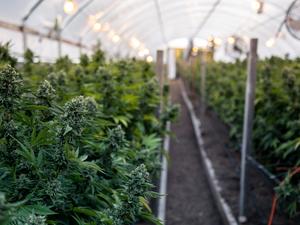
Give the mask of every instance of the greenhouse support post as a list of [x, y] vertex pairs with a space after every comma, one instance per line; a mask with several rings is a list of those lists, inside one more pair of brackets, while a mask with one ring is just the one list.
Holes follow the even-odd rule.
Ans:
[[192, 93], [195, 94], [196, 92], [195, 82], [196, 78], [196, 69], [195, 71], [196, 64], [196, 60], [195, 56], [191, 55], [190, 57], [191, 63], [191, 83]]
[[58, 49], [58, 57], [60, 58], [62, 55], [62, 44], [61, 31], [59, 30], [57, 31], [57, 35]]
[[248, 56], [247, 75], [247, 79], [245, 97], [244, 118], [243, 133], [243, 137], [241, 155], [241, 163], [240, 186], [240, 191], [239, 214], [239, 223], [243, 223], [247, 221], [247, 217], [245, 213], [245, 206], [247, 202], [246, 198], [247, 186], [247, 156], [250, 152], [252, 139], [252, 134], [254, 111], [255, 92], [256, 82], [256, 75], [257, 53], [257, 49], [258, 39], [250, 39], [250, 51]]
[[205, 54], [206, 53], [202, 52], [200, 54], [200, 65], [201, 69], [200, 73], [201, 77], [201, 114], [203, 117], [206, 109], [205, 107], [206, 90], [206, 63]]
[[160, 105], [160, 112], [162, 112], [163, 108], [163, 95], [164, 73], [163, 56], [163, 51], [161, 50], [157, 50], [156, 57], [156, 72], [157, 78], [159, 82], [160, 90], [160, 96], [161, 100]]
[[22, 34], [23, 46], [23, 53], [24, 55], [27, 49], [27, 35], [26, 31], [25, 22], [24, 22], [21, 27]]
[[80, 36], [79, 42], [79, 46], [78, 44], [79, 50], [79, 56], [83, 55], [82, 54], [82, 39]]

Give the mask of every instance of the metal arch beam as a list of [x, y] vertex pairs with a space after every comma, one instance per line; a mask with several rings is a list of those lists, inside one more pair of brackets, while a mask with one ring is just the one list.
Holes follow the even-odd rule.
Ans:
[[[124, 33], [125, 33], [129, 30], [134, 28], [136, 29], [140, 26], [138, 26], [135, 24], [131, 24], [131, 26], [126, 25], [122, 25], [124, 26], [120, 28], [117, 30], [121, 31], [121, 34], [119, 35], [124, 35]], [[140, 18], [142, 17], [140, 16], [135, 14], [134, 16], [139, 16], [141, 22], [142, 21], [144, 22], [140, 24], [144, 27], [148, 27], [144, 25], [145, 21], [148, 21]], [[242, 12], [238, 14], [243, 15], [245, 14]], [[131, 19], [128, 19], [128, 17], [124, 19], [129, 20]], [[232, 13], [231, 12], [231, 9], [230, 11], [229, 9], [230, 12], [228, 14]], [[228, 12], [224, 12], [226, 13]], [[236, 16], [235, 14], [234, 16]]]
[[[86, 29], [85, 34], [86, 35], [90, 33], [91, 33], [92, 29], [92, 27], [87, 27], [89, 26], [86, 27], [87, 29], [84, 28], [85, 31]], [[104, 13], [103, 16], [102, 16], [96, 21], [100, 21], [98, 20], [102, 19], [106, 18], [109, 14], [110, 13]], [[113, 3], [117, 3], [118, 0], [114, 0], [116, 1]], [[144, 6], [146, 6], [149, 4], [144, 4]], [[111, 8], [112, 7], [108, 7], [107, 10]], [[125, 17], [123, 21], [126, 19]], [[119, 6], [121, 5], [120, 3]], [[103, 21], [104, 23], [104, 20]]]
[[[146, 19], [140, 19], [141, 22], [142, 20], [142, 22], [134, 26], [134, 23], [132, 26], [137, 30], [139, 30], [140, 25], [141, 26], [146, 27], [148, 27], [148, 24], [145, 23], [151, 22], [151, 17], [145, 16]], [[129, 27], [127, 30], [123, 31], [120, 35], [123, 36], [127, 36], [127, 37], [129, 36], [127, 31], [128, 29], [129, 30], [131, 31], [131, 33], [129, 33], [131, 36], [135, 31], [135, 30], [131, 30], [130, 29]], [[231, 14], [231, 12], [226, 12], [225, 10], [224, 14], [232, 15]], [[177, 18], [178, 14], [173, 14], [175, 15], [171, 14], [175, 17], [173, 18]], [[98, 33], [91, 33], [91, 35], [98, 35]], [[152, 23], [151, 25], [150, 23], [149, 26], [153, 27]], [[133, 15], [135, 17], [140, 15]], [[125, 35], [126, 33], [127, 32], [127, 35]], [[150, 21], [149, 19], [150, 17]], [[195, 13], [196, 15], [196, 12]]]
[[160, 29], [161, 33], [163, 42], [165, 42], [167, 45], [167, 41], [166, 34], [164, 28], [164, 23], [163, 21], [161, 9], [158, 1], [160, 0], [153, 0], [155, 4], [156, 11], [158, 16], [158, 23], [159, 21]]
[[[157, 31], [157, 28], [153, 29], [155, 30], [156, 29]], [[153, 32], [152, 30], [151, 33]], [[149, 43], [149, 42], [148, 41], [148, 43]]]
[[[103, 17], [100, 18], [104, 18], [110, 15], [111, 12], [113, 12], [113, 10], [111, 10], [116, 4], [117, 3], [120, 1], [116, 0], [113, 3], [107, 7], [105, 11], [106, 13], [105, 12]], [[32, 12], [37, 8], [38, 5], [39, 7], [39, 3], [40, 4], [45, 0], [39, 0], [33, 10], [29, 10], [31, 11], [33, 11], [28, 14], [29, 15], [28, 18]], [[269, 2], [269, 4], [275, 5], [275, 3], [271, 2], [273, 3]], [[116, 6], [122, 5], [120, 4]], [[27, 17], [26, 15], [24, 18]], [[281, 8], [280, 5], [279, 8]], [[79, 14], [78, 12], [77, 16]], [[92, 1], [94, 0], [89, 0]], [[179, 4], [180, 6], [180, 1]], [[174, 5], [176, 4], [171, 4]]]
[[65, 21], [61, 28], [61, 32], [63, 32], [74, 20], [78, 15], [79, 17], [79, 13], [80, 15], [88, 6], [94, 2], [94, 0], [89, 0], [84, 4], [72, 15]]
[[24, 55], [27, 48], [27, 33], [26, 26], [25, 28], [26, 23], [35, 10], [39, 7], [44, 0], [38, 0], [29, 10], [22, 19], [22, 24], [21, 29], [23, 41], [23, 47]]
[[[152, 49], [152, 46], [162, 45], [162, 43], [158, 41], [156, 40], [158, 39], [153, 39], [150, 41], [145, 41], [147, 47], [148, 46], [150, 45]], [[157, 30], [157, 27], [151, 27], [151, 29], [145, 34], [144, 35], [145, 37], [149, 36], [149, 34], [153, 34], [154, 31]], [[188, 35], [183, 33], [184, 34], [175, 35], [175, 37], [173, 35], [172, 38], [168, 38], [171, 40], [175, 38], [181, 37], [188, 37]], [[229, 24], [225, 27], [230, 27], [231, 25], [231, 27], [234, 26], [230, 23], [227, 23]], [[230, 33], [232, 29], [229, 28], [227, 32]], [[176, 24], [177, 22], [175, 21], [172, 23]], [[143, 39], [144, 38], [140, 39], [143, 40]], [[188, 31], [188, 28], [187, 29]]]
[[26, 22], [30, 17], [35, 10], [40, 6], [43, 1], [44, 3], [44, 0], [38, 0], [30, 9], [25, 15], [22, 19], [23, 24], [26, 23]]
[[[292, 51], [293, 49], [293, 47], [289, 44], [291, 43], [282, 43], [279, 45], [283, 45], [284, 47], [285, 48], [290, 50], [288, 51]], [[257, 31], [257, 34], [261, 36], [266, 36], [268, 31]], [[154, 46], [160, 45], [163, 44], [159, 42], [155, 42], [151, 43], [150, 41], [151, 45], [150, 43], [151, 47]], [[153, 33], [154, 28], [153, 30], [152, 28], [149, 32], [149, 33]]]
[[[145, 11], [137, 11], [133, 14], [128, 14], [128, 16], [126, 17], [122, 17], [122, 20], [130, 21], [132, 18], [136, 18], [136, 17], [140, 18], [139, 21], [144, 21], [146, 20], [142, 19], [141, 20], [142, 16], [148, 18], [149, 20], [149, 17], [147, 16], [149, 13], [147, 14], [143, 12]], [[126, 26], [120, 21], [118, 21], [117, 26], [121, 23], [122, 23], [120, 28], [118, 28], [119, 31], [121, 35], [123, 34], [132, 27], [136, 27], [135, 24], [132, 23], [131, 26]], [[176, 12], [173, 14], [177, 14], [178, 16], [178, 12], [175, 11], [170, 9], [165, 11], [166, 16], [169, 16], [167, 15], [171, 13], [169, 12]], [[199, 10], [195, 10], [195, 15], [199, 15]], [[206, 12], [204, 9], [202, 12]], [[241, 15], [244, 15], [242, 12]]]
[[[107, 12], [99, 19], [103, 19], [110, 16], [112, 13], [118, 14], [117, 11], [118, 8], [121, 8], [122, 4], [121, 3], [114, 7], [114, 10], [109, 11], [105, 11]], [[172, 4], [168, 4], [171, 6], [176, 9], [181, 8], [180, 5], [181, 7], [184, 3], [181, 2], [183, 1], [173, 1]], [[279, 6], [272, 2], [268, 2], [268, 4], [279, 9], [281, 9], [283, 8]], [[238, 4], [228, 4], [227, 2], [226, 6], [237, 9]], [[203, 6], [207, 7], [211, 6], [204, 2], [202, 3], [200, 3], [199, 6], [203, 5]], [[170, 8], [172, 7], [167, 6]], [[243, 8], [243, 5], [242, 7], [239, 8]], [[173, 8], [172, 10], [174, 10]]]
[[[119, 14], [117, 9], [121, 7], [122, 4], [120, 4], [113, 8], [115, 10], [112, 10], [108, 12], [106, 11], [100, 19], [104, 21], [104, 18], [109, 17], [111, 15], [113, 15], [113, 13], [118, 14], [118, 15], [110, 19], [110, 20], [114, 20], [113, 21], [117, 19]], [[183, 5], [182, 1], [178, 2], [176, 0], [176, 3], [173, 3], [171, 4], [172, 8], [170, 6], [169, 9], [167, 11], [171, 10], [174, 11], [179, 8], [181, 7], [178, 7]], [[227, 4], [226, 7], [231, 8], [237, 8], [238, 4]], [[124, 17], [123, 15], [122, 20], [122, 21], [126, 20], [127, 22], [128, 18], [129, 17]], [[140, 9], [136, 10], [133, 10], [138, 13], [139, 16], [138, 10], [139, 11], [143, 11]], [[204, 6], [208, 8], [207, 3], [203, 3]], [[273, 3], [269, 3], [271, 4], [271, 6], [275, 7]], [[117, 1], [113, 2], [116, 3]], [[113, 7], [108, 7], [111, 8]], [[242, 8], [244, 7], [239, 7]], [[129, 15], [131, 14], [126, 14]]]
[[[143, 19], [145, 20], [140, 20], [143, 22], [134, 26], [134, 25], [131, 26], [135, 29], [127, 28], [127, 30], [123, 31], [122, 31], [121, 35], [124, 35], [126, 32], [126, 36], [130, 36], [134, 34], [135, 32], [140, 31], [140, 25], [141, 26], [148, 28], [151, 25], [146, 23], [152, 22], [148, 19]], [[230, 15], [235, 16], [230, 13], [232, 12], [230, 12], [225, 11], [221, 13], [226, 14], [230, 16], [232, 16]], [[177, 16], [179, 15], [175, 14], [174, 13], [174, 18], [178, 18]], [[170, 25], [174, 24], [174, 19], [171, 24], [170, 22], [168, 25]], [[175, 22], [176, 23], [177, 23], [176, 19]], [[153, 27], [152, 25], [151, 27]], [[142, 32], [138, 32], [140, 33]], [[128, 32], [129, 31], [131, 32]]]
[[[138, 10], [134, 10], [135, 13], [133, 14], [127, 14], [127, 17], [122, 16], [122, 21], [127, 21], [131, 18], [139, 16], [145, 11], [143, 6], [143, 8], [139, 8]], [[110, 13], [104, 13], [99, 19], [103, 20], [104, 23], [104, 18], [108, 17], [112, 14], [111, 12], [114, 11], [115, 11], [116, 15], [117, 14], [117, 10], [115, 9], [119, 7], [117, 7], [113, 9]], [[92, 28], [85, 29], [88, 27], [84, 28], [85, 32], [85, 35], [91, 32]], [[118, 19], [118, 15], [110, 19], [114, 21]], [[108, 7], [106, 11], [111, 8], [113, 7]], [[173, 11], [171, 8], [170, 10], [166, 10], [169, 11]], [[118, 4], [120, 5], [116, 5], [120, 7], [121, 4]], [[178, 4], [176, 5], [181, 5], [182, 3]], [[116, 1], [113, 3], [117, 3], [117, 0]], [[146, 11], [150, 12], [149, 10]], [[109, 21], [110, 20], [106, 21], [109, 22]]]
[[209, 19], [213, 14], [222, 1], [223, 0], [216, 0], [215, 2], [204, 18], [197, 27], [195, 32], [194, 33], [191, 37], [192, 40], [200, 31], [206, 24]]
[[[149, 32], [153, 33], [153, 30], [157, 30], [159, 28], [155, 28], [153, 29]], [[143, 25], [145, 25], [144, 22]], [[105, 33], [104, 36], [106, 36]], [[231, 30], [230, 32], [232, 33]], [[146, 34], [146, 36], [147, 36], [147, 35]], [[148, 42], [149, 44], [149, 41]]]
[[[109, 17], [107, 16], [111, 14], [112, 13], [105, 14], [104, 12], [104, 16], [103, 16], [99, 19], [102, 19], [106, 17]], [[136, 11], [138, 10], [134, 10], [134, 12], [138, 12], [138, 16], [140, 13], [139, 11], [142, 11], [140, 10]], [[128, 16], [127, 18], [123, 18], [124, 20], [122, 21], [127, 20], [128, 20]], [[182, 4], [183, 3], [179, 3], [178, 1], [178, 5]], [[112, 8], [110, 7], [111, 5], [107, 8]], [[120, 5], [118, 5], [120, 8], [121, 3]], [[113, 2], [115, 3], [118, 1]], [[243, 15], [245, 14], [243, 13], [242, 13]], [[142, 21], [142, 19], [139, 20]], [[231, 3], [230, 6], [232, 5]], [[129, 15], [131, 15], [130, 13]], [[127, 30], [129, 30], [128, 28]], [[130, 19], [130, 16], [129, 17]]]

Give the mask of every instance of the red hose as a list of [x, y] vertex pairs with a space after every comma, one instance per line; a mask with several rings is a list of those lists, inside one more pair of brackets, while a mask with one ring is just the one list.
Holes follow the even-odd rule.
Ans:
[[[268, 222], [268, 225], [272, 225], [273, 223], [274, 218], [277, 204], [278, 198], [277, 200], [276, 193], [273, 197], [272, 202], [272, 206]], [[300, 167], [296, 168], [287, 176], [291, 177], [298, 173], [300, 173]], [[283, 183], [282, 181], [281, 185]]]
[[268, 225], [272, 225], [275, 214], [277, 202], [277, 198], [275, 194], [273, 197], [272, 203], [272, 207], [268, 222]]

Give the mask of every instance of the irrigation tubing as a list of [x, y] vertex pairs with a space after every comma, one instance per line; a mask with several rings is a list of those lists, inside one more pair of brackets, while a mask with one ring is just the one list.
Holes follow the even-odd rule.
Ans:
[[[272, 206], [268, 222], [268, 225], [272, 225], [273, 223], [276, 210], [277, 203], [278, 201], [278, 197], [274, 194], [272, 202]], [[300, 167], [295, 168], [288, 176], [290, 177], [290, 178], [299, 173], [300, 173]], [[280, 185], [284, 184], [284, 182], [283, 180], [280, 184]]]

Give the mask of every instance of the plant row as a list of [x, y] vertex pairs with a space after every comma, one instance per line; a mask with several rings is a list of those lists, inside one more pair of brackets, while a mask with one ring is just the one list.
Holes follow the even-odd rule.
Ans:
[[151, 65], [141, 61], [125, 60], [108, 63], [103, 52], [98, 48], [91, 57], [82, 54], [79, 64], [74, 64], [66, 57], [60, 58], [53, 64], [34, 62], [34, 54], [30, 51], [26, 52], [24, 62], [18, 63], [9, 53], [7, 44], [0, 47], [0, 224], [17, 225], [71, 224], [88, 225], [130, 225], [142, 219], [158, 224], [160, 223], [152, 214], [148, 203], [151, 198], [157, 197], [152, 184], [160, 169], [160, 159], [162, 151], [161, 138], [165, 133], [164, 126], [166, 121], [175, 116], [176, 107], [168, 107], [163, 113], [157, 114], [160, 101], [159, 87]]
[[[251, 154], [270, 171], [277, 176], [282, 183], [276, 188], [277, 195], [281, 208], [291, 216], [296, 216], [300, 214], [300, 174], [295, 173], [300, 164], [300, 72], [299, 59], [294, 60], [271, 57], [272, 58], [258, 61], [257, 72], [257, 79], [255, 103], [255, 111], [253, 133], [253, 142]], [[237, 150], [241, 149], [243, 126], [244, 104], [246, 84], [246, 61], [238, 61], [234, 63], [216, 62], [208, 63], [207, 67], [206, 88], [206, 101], [209, 107], [213, 109], [224, 122], [228, 125], [233, 146]], [[190, 74], [189, 79], [197, 79], [195, 88], [199, 89], [200, 85], [200, 74], [195, 77]], [[194, 71], [200, 71], [199, 68], [194, 67]]]

